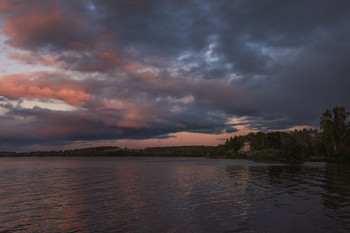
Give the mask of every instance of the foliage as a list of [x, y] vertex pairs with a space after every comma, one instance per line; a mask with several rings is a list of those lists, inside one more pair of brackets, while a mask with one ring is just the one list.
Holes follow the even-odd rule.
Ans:
[[279, 162], [280, 160], [280, 156], [279, 158], [280, 152], [280, 150], [276, 149], [269, 149], [265, 150], [253, 151], [247, 153], [246, 156], [247, 159], [253, 160], [257, 162]]
[[339, 158], [340, 157], [345, 157], [349, 153], [350, 141], [350, 128], [349, 119], [350, 113], [346, 111], [344, 107], [335, 107], [332, 111], [327, 109], [322, 115], [320, 121], [320, 127], [323, 131], [322, 134], [322, 139], [326, 150], [326, 154], [331, 157]]
[[132, 149], [115, 147], [109, 146], [103, 147], [96, 147], [79, 149], [59, 151], [49, 151], [27, 152], [18, 153], [12, 152], [0, 152], [0, 156], [4, 157], [33, 156], [76, 156], [74, 157], [82, 156], [86, 157], [91, 156], [119, 156], [117, 157], [126, 156], [151, 156], [174, 157], [205, 157], [216, 147], [210, 146], [188, 146], [166, 147], [157, 147], [141, 149]]
[[[248, 135], [232, 137], [223, 144], [218, 146], [210, 155], [212, 157], [221, 157], [244, 158], [251, 159], [257, 161], [273, 161], [288, 162], [317, 161], [350, 162], [350, 124], [349, 119], [350, 113], [346, 111], [344, 107], [336, 107], [332, 110], [326, 110], [322, 115], [320, 121], [320, 127], [322, 131], [320, 132], [315, 129], [305, 129], [288, 132], [277, 131], [265, 133], [266, 132], [249, 133]], [[245, 154], [239, 154], [239, 150], [245, 141], [250, 142], [251, 147], [251, 151]]]

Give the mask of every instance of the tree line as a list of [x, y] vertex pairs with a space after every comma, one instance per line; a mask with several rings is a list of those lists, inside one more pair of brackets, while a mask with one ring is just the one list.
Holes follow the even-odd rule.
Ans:
[[106, 156], [115, 157], [136, 156], [143, 157], [141, 156], [152, 157], [152, 156], [159, 157], [205, 157], [217, 147], [211, 146], [184, 146], [162, 147], [150, 147], [142, 149], [132, 149], [124, 148], [113, 146], [103, 146], [101, 147], [92, 147], [88, 148], [67, 150], [51, 151], [20, 152], [0, 152], [0, 157], [56, 157], [54, 156], [62, 157], [66, 156], [83, 157], [93, 157]]
[[[265, 133], [266, 132], [249, 133], [248, 135], [231, 137], [223, 144], [218, 146], [215, 150], [210, 153], [210, 157], [221, 157], [244, 158], [263, 161], [298, 162], [307, 160], [310, 161], [323, 161], [350, 162], [350, 123], [349, 119], [350, 113], [343, 107], [336, 107], [331, 110], [327, 109], [321, 116], [320, 121], [320, 131], [313, 129], [307, 129], [297, 130], [290, 132], [277, 131]], [[243, 146], [245, 141], [250, 143], [250, 151], [246, 153], [238, 153]]]

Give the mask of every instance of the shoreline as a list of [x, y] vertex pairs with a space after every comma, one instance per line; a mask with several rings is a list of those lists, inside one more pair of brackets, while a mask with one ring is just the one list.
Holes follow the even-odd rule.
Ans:
[[224, 155], [218, 155], [214, 152], [219, 147], [211, 146], [184, 146], [162, 147], [150, 147], [142, 149], [132, 149], [109, 146], [105, 146], [103, 147], [95, 147], [69, 150], [51, 151], [20, 152], [0, 152], [0, 158], [31, 157], [171, 157], [175, 158], [180, 157], [187, 158], [194, 157], [210, 159], [242, 159], [252, 161], [258, 163], [274, 164], [278, 163], [289, 164], [301, 164], [305, 162], [317, 162], [340, 163], [349, 163], [350, 161], [339, 158], [333, 158], [322, 156], [307, 156], [297, 159], [293, 157], [289, 159], [284, 156], [283, 151], [279, 150], [265, 150], [251, 151], [244, 153], [231, 153]]
[[256, 163], [269, 164], [280, 164], [301, 165], [304, 163], [308, 163], [312, 162], [319, 163], [319, 162], [339, 164], [349, 164], [348, 162], [338, 161], [334, 161], [330, 160], [326, 161], [321, 159], [319, 160], [314, 160], [292, 161], [288, 161], [266, 160], [258, 160], [246, 158], [235, 158], [222, 156], [216, 157], [202, 156], [188, 155], [184, 156], [176, 155], [172, 156], [164, 155], [108, 155], [104, 154], [98, 155], [25, 155], [21, 154], [13, 155], [1, 155], [2, 152], [0, 152], [0, 158], [76, 158], [80, 157], [91, 158], [110, 158], [114, 157], [119, 158], [158, 158], [200, 158], [214, 160], [244, 160], [251, 161]]

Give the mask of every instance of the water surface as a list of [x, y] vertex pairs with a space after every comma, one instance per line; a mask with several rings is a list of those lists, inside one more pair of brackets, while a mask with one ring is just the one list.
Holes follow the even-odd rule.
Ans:
[[202, 158], [82, 158], [0, 158], [0, 232], [263, 232], [269, 233], [292, 232], [350, 232], [350, 166], [320, 163], [307, 163], [303, 165], [259, 164], [250, 161], [238, 160], [210, 160]]

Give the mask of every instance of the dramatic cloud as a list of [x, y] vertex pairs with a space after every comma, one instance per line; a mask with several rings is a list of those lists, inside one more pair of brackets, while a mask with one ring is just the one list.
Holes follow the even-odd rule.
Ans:
[[183, 1], [85, 0], [71, 1], [49, 0], [5, 0], [0, 2], [0, 18], [1, 64], [12, 64], [7, 72], [4, 66], [0, 72], [0, 127], [0, 141], [4, 148], [18, 147], [24, 149], [32, 145], [63, 145], [83, 141], [127, 139], [140, 139], [175, 140], [176, 134], [203, 137], [208, 134], [216, 134], [215, 138], [223, 138], [230, 135], [259, 130], [289, 129], [300, 126], [317, 127], [320, 114], [327, 108], [341, 105], [349, 109], [350, 63], [350, 2], [346, 0], [260, 1], [247, 0], [243, 1], [205, 1], [189, 0]]
[[72, 81], [66, 78], [57, 78], [55, 74], [36, 73], [26, 74], [21, 73], [15, 75], [3, 76], [0, 81], [0, 95], [2, 96], [14, 98], [19, 98], [23, 97], [28, 98], [42, 98], [63, 100], [69, 104], [76, 105], [82, 105], [91, 98], [91, 95], [81, 90], [80, 91], [81, 87], [78, 82]]

